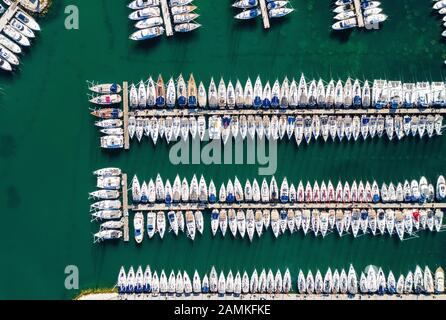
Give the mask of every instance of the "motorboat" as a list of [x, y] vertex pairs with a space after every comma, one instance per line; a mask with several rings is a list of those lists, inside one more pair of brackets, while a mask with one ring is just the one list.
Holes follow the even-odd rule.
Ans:
[[192, 211], [186, 211], [185, 219], [186, 221], [186, 225], [187, 235], [192, 241], [195, 239], [196, 231], [196, 224], [195, 217]]
[[153, 27], [152, 27], [141, 29], [131, 34], [129, 38], [132, 40], [139, 41], [150, 39], [157, 37], [163, 34], [165, 30], [164, 27], [160, 26], [155, 26]]
[[219, 225], [219, 211], [216, 209], [214, 209], [211, 214], [211, 229], [213, 236], [215, 236], [217, 231], [218, 231]]
[[153, 238], [154, 234], [157, 232], [156, 223], [156, 213], [152, 211], [149, 211], [147, 214], [146, 226], [147, 230], [147, 234], [149, 238]]
[[160, 236], [161, 239], [163, 239], [166, 228], [166, 224], [164, 212], [160, 211], [157, 213], [157, 217], [156, 224], [157, 232]]
[[178, 223], [177, 215], [176, 215], [175, 211], [169, 211], [167, 214], [168, 221], [170, 226], [170, 229], [175, 233], [173, 234], [178, 235], [179, 228]]
[[337, 22], [332, 25], [332, 29], [335, 30], [343, 30], [352, 28], [357, 27], [357, 22], [356, 18], [350, 18], [348, 19], [342, 20]]
[[[95, 97], [92, 97], [89, 101], [94, 104], [101, 105], [111, 105], [120, 103], [122, 99], [120, 95], [118, 94], [102, 94], [104, 95], [99, 95]], [[120, 114], [119, 118], [123, 116], [121, 115], [123, 114], [119, 113]], [[103, 110], [105, 109], [100, 109]], [[102, 117], [104, 116], [99, 116]]]
[[23, 46], [27, 47], [31, 45], [31, 43], [29, 39], [14, 27], [7, 24], [6, 26], [5, 24], [3, 31], [10, 39], [15, 41], [15, 42], [21, 46]]

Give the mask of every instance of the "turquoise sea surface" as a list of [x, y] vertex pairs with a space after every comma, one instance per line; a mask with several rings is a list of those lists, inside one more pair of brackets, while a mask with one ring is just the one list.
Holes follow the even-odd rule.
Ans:
[[[169, 147], [164, 143], [133, 143], [127, 152], [105, 152], [99, 148], [99, 134], [93, 125], [94, 119], [89, 115], [86, 79], [104, 82], [138, 81], [162, 73], [165, 78], [193, 72], [197, 80], [209, 81], [211, 76], [233, 80], [259, 76], [270, 81], [286, 76], [298, 78], [303, 71], [307, 78], [345, 79], [349, 76], [363, 80], [378, 78], [408, 81], [442, 81], [444, 77], [445, 44], [441, 37], [441, 18], [432, 13], [430, 1], [408, 0], [382, 0], [382, 6], [389, 19], [376, 31], [354, 30], [337, 34], [331, 32], [331, 1], [311, 0], [290, 0], [297, 11], [280, 21], [273, 21], [270, 31], [263, 30], [261, 21], [236, 22], [229, 1], [196, 0], [202, 28], [190, 34], [159, 38], [145, 43], [134, 43], [127, 38], [133, 30], [128, 18], [127, 1], [93, 0], [55, 0], [49, 14], [39, 21], [43, 29], [29, 50], [21, 58], [21, 67], [12, 75], [0, 74], [0, 192], [1, 230], [0, 298], [69, 299], [84, 289], [114, 286], [120, 266], [150, 265], [155, 270], [186, 269], [191, 275], [195, 269], [202, 273], [209, 271], [212, 265], [227, 271], [269, 268], [291, 269], [294, 287], [298, 270], [340, 268], [353, 263], [358, 270], [372, 263], [398, 274], [427, 264], [433, 269], [440, 265], [446, 266], [446, 235], [421, 232], [418, 238], [401, 242], [394, 237], [383, 236], [339, 237], [333, 233], [324, 239], [300, 233], [288, 234], [274, 240], [271, 231], [251, 242], [230, 237], [211, 236], [208, 216], [204, 235], [192, 242], [183, 236], [176, 238], [168, 233], [162, 241], [157, 237], [138, 246], [133, 241], [101, 244], [93, 244], [93, 235], [99, 224], [90, 223], [88, 192], [94, 190], [95, 182], [91, 172], [99, 167], [118, 166], [131, 176], [136, 173], [142, 179], [154, 178], [158, 173], [172, 181], [177, 173], [190, 179], [193, 174], [202, 175], [218, 184], [236, 176], [241, 180], [257, 178], [258, 165], [173, 165], [168, 160]], [[279, 143], [276, 180], [287, 177], [289, 181], [310, 180], [355, 180], [399, 181], [424, 175], [434, 182], [439, 174], [445, 173], [446, 139], [442, 136], [429, 139], [406, 138], [398, 142], [384, 139], [353, 143], [316, 143], [298, 148], [292, 143]], [[66, 30], [64, 8], [73, 4], [78, 6], [80, 15], [79, 30]], [[65, 290], [65, 268], [68, 264], [79, 267], [79, 290]]]

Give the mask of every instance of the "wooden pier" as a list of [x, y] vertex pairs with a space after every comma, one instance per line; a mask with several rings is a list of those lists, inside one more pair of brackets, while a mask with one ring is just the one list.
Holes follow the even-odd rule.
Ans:
[[[373, 108], [367, 109], [348, 109], [326, 108], [311, 109], [309, 108], [300, 108], [292, 109], [288, 108], [284, 109], [182, 109], [178, 108], [170, 109], [149, 109], [130, 111], [129, 112], [127, 107], [127, 112], [124, 108], [124, 119], [129, 116], [144, 117], [191, 116], [196, 116], [205, 115], [203, 116], [218, 115], [238, 116], [245, 115], [295, 115], [293, 116], [300, 115], [304, 116], [311, 115], [341, 115], [418, 115], [441, 114], [446, 114], [446, 108], [428, 108], [424, 109], [406, 108], [388, 109], [390, 108], [380, 109]], [[124, 130], [126, 130], [125, 125], [125, 120], [124, 123]]]
[[124, 226], [123, 227], [123, 240], [126, 242], [130, 241], [129, 240], [129, 209], [128, 202], [127, 181], [127, 174], [123, 173], [122, 175], [121, 182], [122, 203], [123, 217]]
[[4, 28], [8, 23], [14, 16], [18, 9], [19, 0], [15, 2], [13, 2], [1, 17], [0, 20], [0, 32], [3, 31]]
[[265, 29], [269, 29], [270, 27], [269, 17], [267, 8], [265, 0], [259, 0], [260, 4], [261, 13], [264, 27]]
[[194, 210], [233, 209], [237, 210], [241, 209], [245, 210], [250, 209], [254, 210], [273, 209], [317, 209], [321, 210], [340, 209], [346, 210], [359, 209], [414, 209], [446, 209], [446, 203], [427, 203], [423, 204], [415, 203], [278, 203], [259, 203], [212, 203], [214, 204], [208, 203], [203, 204], [197, 203], [176, 203], [168, 205], [163, 203], [147, 204], [141, 204], [129, 205], [129, 208], [134, 211], [179, 211]]
[[171, 21], [169, 7], [167, 3], [167, 0], [161, 0], [161, 10], [165, 27], [165, 32], [168, 37], [173, 35], [173, 31]]
[[361, 8], [361, 4], [360, 0], [354, 0], [354, 5], [356, 16], [358, 27], [362, 28], [363, 27], [365, 26], [364, 21], [364, 20]]
[[129, 139], [128, 128], [129, 108], [129, 100], [128, 87], [128, 83], [126, 80], [123, 84], [123, 112], [124, 132], [124, 149], [127, 150], [129, 149]]

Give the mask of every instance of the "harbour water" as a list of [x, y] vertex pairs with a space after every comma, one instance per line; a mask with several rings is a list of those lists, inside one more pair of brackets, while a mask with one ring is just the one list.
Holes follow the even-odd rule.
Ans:
[[[235, 12], [226, 1], [196, 0], [202, 28], [191, 34], [163, 37], [140, 44], [128, 40], [132, 27], [126, 16], [131, 12], [124, 5], [105, 0], [85, 1], [55, 1], [49, 14], [39, 21], [43, 27], [38, 40], [22, 59], [21, 68], [12, 75], [0, 74], [0, 107], [2, 112], [0, 130], [0, 205], [2, 217], [0, 280], [0, 298], [29, 298], [70, 299], [83, 289], [113, 287], [120, 265], [150, 265], [157, 269], [186, 269], [191, 274], [195, 268], [204, 274], [213, 264], [226, 271], [260, 268], [288, 268], [296, 275], [299, 269], [347, 268], [351, 262], [358, 268], [371, 264], [383, 266], [397, 273], [405, 273], [417, 265], [446, 266], [445, 234], [422, 233], [420, 238], [400, 242], [397, 238], [363, 236], [357, 239], [347, 236], [339, 239], [334, 233], [322, 239], [301, 234], [287, 235], [275, 240], [270, 232], [251, 243], [230, 237], [212, 239], [210, 228], [206, 228], [202, 239], [192, 242], [184, 237], [165, 236], [164, 240], [146, 238], [139, 247], [134, 242], [93, 244], [93, 233], [97, 231], [97, 224], [90, 224], [88, 192], [93, 190], [95, 182], [90, 172], [100, 167], [115, 166], [123, 168], [130, 176], [153, 177], [158, 173], [172, 181], [177, 173], [190, 179], [194, 173], [212, 178], [217, 185], [236, 175], [242, 181], [257, 177], [258, 165], [191, 165], [175, 166], [168, 161], [169, 150], [167, 144], [133, 143], [129, 152], [109, 153], [99, 149], [99, 135], [88, 112], [86, 79], [106, 82], [130, 80], [135, 81], [160, 73], [166, 76], [193, 72], [196, 78], [208, 81], [211, 75], [233, 80], [258, 74], [264, 78], [299, 77], [302, 71], [310, 78], [384, 78], [409, 81], [444, 81], [444, 43], [441, 39], [441, 19], [432, 13], [430, 3], [416, 0], [385, 1], [382, 6], [389, 19], [376, 31], [356, 30], [339, 34], [331, 33], [332, 15], [329, 4], [315, 0], [293, 0], [296, 11], [280, 21], [273, 21], [269, 31], [263, 30], [261, 20], [239, 23], [232, 18]], [[275, 176], [280, 180], [285, 176], [292, 180], [355, 179], [386, 181], [399, 181], [424, 175], [432, 181], [445, 170], [446, 140], [443, 136], [420, 140], [412, 138], [389, 142], [385, 139], [353, 143], [316, 143], [297, 149], [293, 143], [278, 143], [278, 166]], [[72, 4], [79, 6], [80, 30], [64, 29], [64, 8]], [[79, 290], [66, 290], [64, 270], [69, 264], [79, 267]]]

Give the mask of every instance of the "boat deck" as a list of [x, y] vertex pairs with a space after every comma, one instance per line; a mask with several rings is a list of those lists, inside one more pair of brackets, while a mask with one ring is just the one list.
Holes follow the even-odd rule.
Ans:
[[267, 8], [265, 0], [259, 0], [260, 4], [261, 13], [263, 22], [263, 25], [265, 29], [269, 29], [270, 27], [269, 17]]
[[355, 9], [358, 26], [359, 27], [361, 28], [365, 26], [364, 21], [364, 20], [361, 8], [361, 4], [360, 0], [354, 0], [354, 7]]
[[0, 18], [0, 32], [3, 31], [4, 28], [7, 24], [14, 16], [18, 9], [19, 0], [15, 2], [14, 1]]
[[173, 35], [173, 31], [171, 21], [169, 7], [167, 3], [167, 0], [161, 0], [161, 10], [164, 23], [165, 27], [165, 32], [168, 37]]

